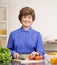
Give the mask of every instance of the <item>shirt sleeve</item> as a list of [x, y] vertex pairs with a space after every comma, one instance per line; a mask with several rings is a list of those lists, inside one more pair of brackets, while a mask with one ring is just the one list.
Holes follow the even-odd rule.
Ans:
[[14, 49], [14, 42], [12, 32], [9, 36], [7, 47], [10, 51], [11, 53], [12, 56], [15, 52], [13, 49]]
[[41, 34], [39, 32], [37, 39], [36, 51], [41, 55], [43, 56], [44, 59], [44, 52], [45, 54], [44, 50], [44, 46], [42, 40]]

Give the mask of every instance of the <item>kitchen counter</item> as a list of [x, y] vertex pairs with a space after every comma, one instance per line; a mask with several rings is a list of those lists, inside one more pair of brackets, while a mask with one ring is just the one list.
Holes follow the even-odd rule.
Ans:
[[5, 63], [5, 64], [0, 62], [1, 65], [54, 65], [50, 63], [45, 61], [37, 63], [22, 63], [18, 61], [13, 61], [10, 63]]

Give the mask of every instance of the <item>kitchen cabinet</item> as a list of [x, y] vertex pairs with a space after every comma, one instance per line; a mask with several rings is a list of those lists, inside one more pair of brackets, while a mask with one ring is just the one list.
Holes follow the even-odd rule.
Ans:
[[8, 35], [8, 21], [9, 23], [8, 18], [8, 5], [0, 5], [0, 47], [6, 47], [7, 43]]

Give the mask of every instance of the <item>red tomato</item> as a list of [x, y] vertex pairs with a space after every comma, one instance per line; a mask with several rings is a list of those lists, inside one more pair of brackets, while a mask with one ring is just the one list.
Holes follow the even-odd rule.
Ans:
[[29, 60], [33, 60], [32, 56], [30, 54], [29, 59]]
[[35, 55], [35, 60], [42, 60], [42, 56], [41, 55], [37, 55], [36, 57]]

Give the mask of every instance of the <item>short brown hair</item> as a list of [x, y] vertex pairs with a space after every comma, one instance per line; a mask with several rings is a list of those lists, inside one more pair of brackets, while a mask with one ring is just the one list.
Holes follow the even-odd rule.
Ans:
[[19, 15], [18, 14], [18, 18], [21, 22], [22, 16], [32, 15], [32, 19], [34, 22], [35, 18], [35, 12], [32, 8], [28, 7], [25, 7], [21, 9]]

